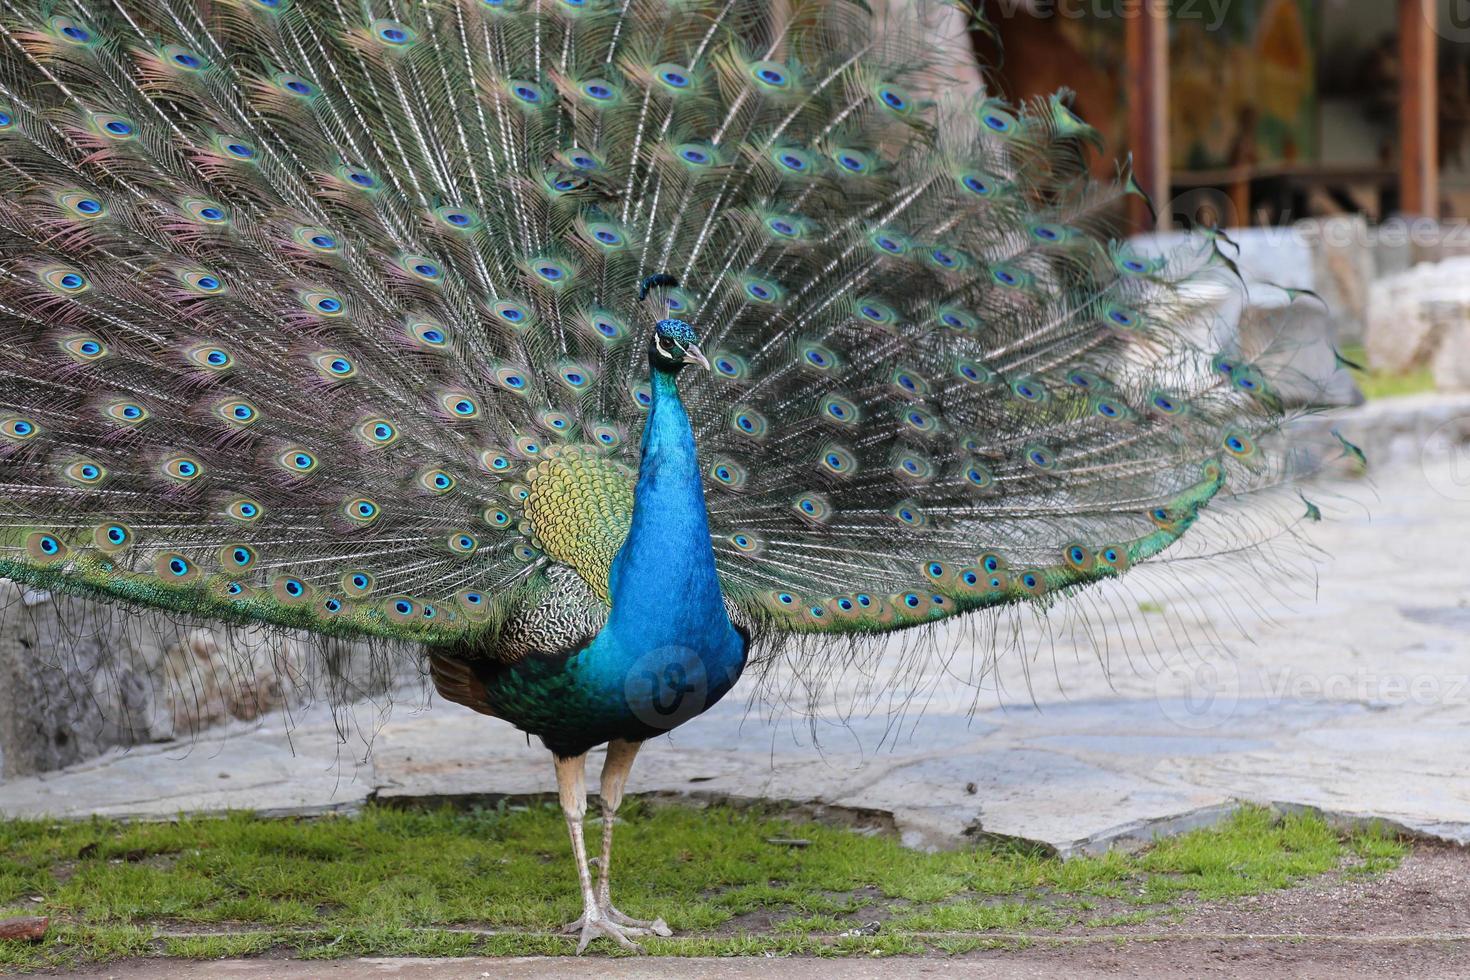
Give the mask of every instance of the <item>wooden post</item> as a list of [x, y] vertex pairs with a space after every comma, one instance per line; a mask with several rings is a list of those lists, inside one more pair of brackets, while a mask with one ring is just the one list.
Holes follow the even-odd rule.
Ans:
[[[1168, 28], [1168, 0], [1141, 0], [1130, 8], [1126, 23], [1127, 90], [1129, 94], [1128, 125], [1129, 149], [1133, 155], [1134, 177], [1159, 210], [1159, 228], [1169, 227], [1168, 203], [1171, 196], [1170, 169]], [[1133, 198], [1130, 202], [1130, 217], [1134, 230], [1145, 230], [1150, 224], [1147, 208], [1142, 201]]]
[[1398, 0], [1400, 83], [1399, 103], [1401, 160], [1400, 165], [1400, 211], [1409, 216], [1439, 217], [1439, 199], [1437, 21], [1439, 0]]

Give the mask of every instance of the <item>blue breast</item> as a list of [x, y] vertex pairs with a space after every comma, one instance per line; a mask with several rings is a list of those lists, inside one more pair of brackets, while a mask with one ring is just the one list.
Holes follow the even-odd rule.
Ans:
[[498, 715], [539, 736], [558, 755], [576, 755], [613, 738], [639, 740], [666, 732], [707, 710], [735, 685], [745, 664], [749, 638], [730, 624], [715, 564], [693, 435], [672, 374], [655, 370], [652, 380], [653, 402], [645, 429], [632, 525], [609, 575], [611, 610], [605, 626], [583, 649], [529, 658], [495, 669], [486, 687]]

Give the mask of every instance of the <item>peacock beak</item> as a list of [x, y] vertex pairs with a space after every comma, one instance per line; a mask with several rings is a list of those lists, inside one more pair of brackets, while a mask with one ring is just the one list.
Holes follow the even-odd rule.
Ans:
[[681, 345], [684, 353], [684, 363], [689, 364], [697, 364], [707, 371], [712, 371], [711, 364], [695, 343], [686, 345]]

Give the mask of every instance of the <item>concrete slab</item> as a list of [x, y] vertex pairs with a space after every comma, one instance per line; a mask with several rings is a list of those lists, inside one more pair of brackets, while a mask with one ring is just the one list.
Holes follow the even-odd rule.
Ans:
[[[633, 791], [686, 797], [785, 800], [893, 827], [914, 847], [950, 846], [988, 834], [1019, 837], [1068, 854], [1125, 846], [1218, 819], [1239, 801], [1310, 807], [1347, 819], [1383, 818], [1430, 837], [1470, 844], [1470, 579], [1460, 572], [1470, 535], [1470, 481], [1462, 457], [1425, 458], [1381, 472], [1377, 483], [1328, 484], [1310, 492], [1330, 519], [1309, 529], [1311, 542], [1323, 551], [1316, 581], [1286, 543], [1277, 576], [1227, 558], [1198, 563], [1185, 552], [1041, 619], [1023, 612], [984, 632], [967, 623], [936, 635], [927, 670], [909, 670], [908, 640], [897, 641], [864, 671], [845, 674], [825, 695], [814, 718], [782, 702], [755, 708], [734, 699], [646, 748], [633, 774]], [[73, 769], [0, 784], [0, 813], [13, 816], [109, 814], [153, 817], [232, 807], [297, 812], [357, 806], [367, 799], [484, 801], [549, 792], [553, 786], [547, 753], [507, 726], [443, 703], [418, 711], [411, 698], [383, 721], [370, 705], [345, 744], [325, 707], [301, 714], [288, 734], [282, 720], [210, 734], [189, 746], [167, 745], [117, 752]], [[1006, 650], [978, 688], [958, 681], [980, 675], [997, 636]], [[777, 669], [765, 681], [779, 691], [786, 676]], [[910, 704], [895, 717], [888, 704]]]

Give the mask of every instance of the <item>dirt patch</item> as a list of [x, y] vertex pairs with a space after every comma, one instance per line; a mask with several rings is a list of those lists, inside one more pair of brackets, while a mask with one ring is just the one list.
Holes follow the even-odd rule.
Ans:
[[1345, 978], [1463, 977], [1470, 973], [1470, 944], [1427, 941], [1375, 944], [1356, 939], [1309, 942], [1168, 939], [1155, 942], [1133, 942], [1122, 945], [1089, 944], [1063, 947], [974, 953], [951, 960], [947, 975], [956, 977], [989, 975], [966, 967], [1001, 966], [993, 975], [1065, 976], [1079, 980], [1097, 977], [1228, 977], [1245, 979], [1286, 977], [1337, 980]]
[[1314, 935], [1382, 937], [1455, 934], [1470, 935], [1470, 899], [1465, 895], [1470, 878], [1470, 850], [1438, 845], [1421, 845], [1408, 854], [1397, 868], [1381, 875], [1365, 876], [1337, 873], [1289, 889], [1227, 902], [1184, 904], [1185, 914], [1175, 922], [1143, 925], [1136, 931], [1152, 933], [1197, 934]]

